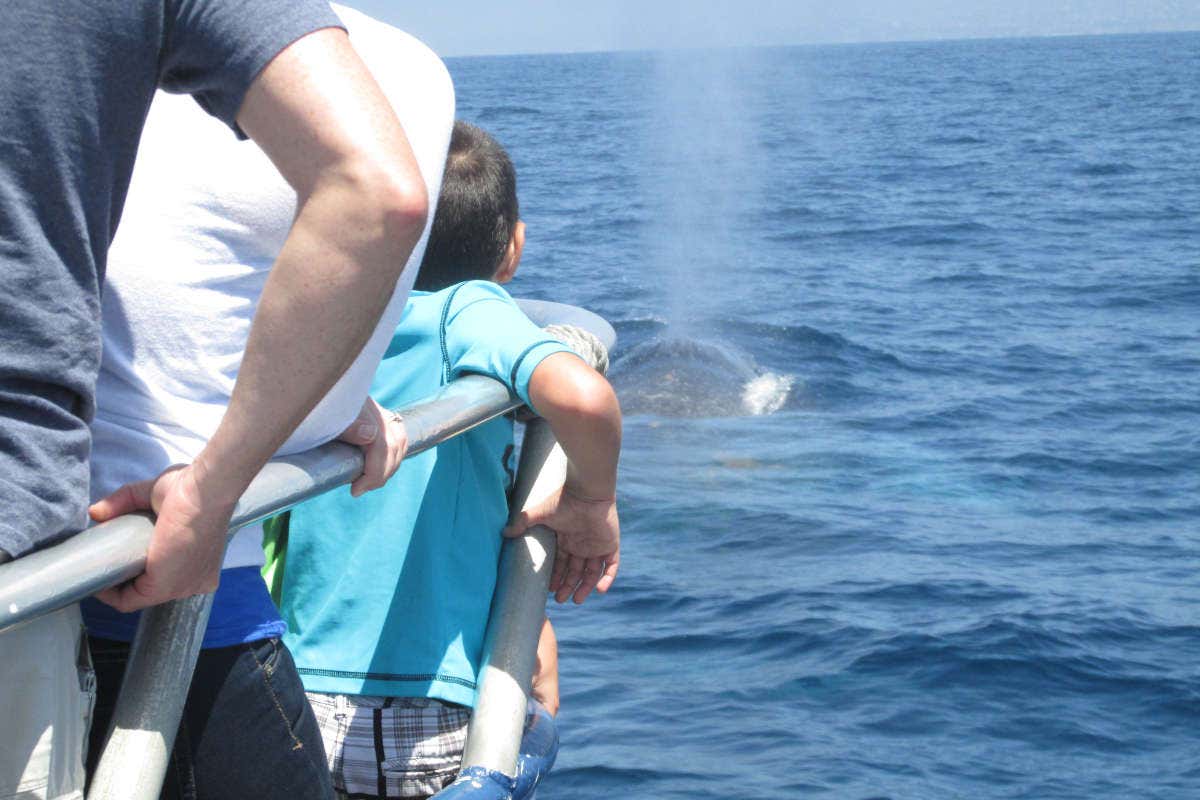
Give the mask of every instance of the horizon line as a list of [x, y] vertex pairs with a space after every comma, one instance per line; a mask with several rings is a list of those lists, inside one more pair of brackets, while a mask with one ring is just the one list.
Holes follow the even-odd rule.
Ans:
[[674, 47], [587, 48], [574, 50], [536, 50], [513, 52], [472, 52], [438, 55], [445, 59], [487, 58], [550, 55], [590, 55], [632, 53], [685, 52], [716, 50], [777, 49], [796, 47], [824, 47], [881, 44], [916, 44], [990, 41], [1083, 38], [1098, 38], [1128, 36], [1167, 35], [1180, 35], [1200, 33], [1200, 28], [1192, 29], [1159, 28], [1143, 30], [1070, 33], [975, 35], [944, 37], [910, 38], [846, 39], [815, 40], [798, 42], [699, 45]]

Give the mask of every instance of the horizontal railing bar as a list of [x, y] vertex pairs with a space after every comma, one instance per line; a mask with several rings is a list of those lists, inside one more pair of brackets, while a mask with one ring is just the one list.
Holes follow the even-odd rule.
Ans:
[[[57, 610], [142, 573], [154, 522], [148, 514], [132, 514], [94, 526], [57, 545], [0, 566], [0, 632]], [[335, 441], [308, 451], [271, 460], [252, 481], [235, 508], [230, 527], [231, 535], [239, 528], [285, 510], [312, 497], [350, 482], [362, 472], [362, 455], [359, 448]], [[409, 455], [419, 453], [522, 405], [500, 381], [473, 374], [451, 382], [435, 394], [397, 412], [403, 416], [409, 439]]]
[[[349, 483], [362, 472], [362, 456], [359, 448], [333, 441], [311, 451], [273, 459], [247, 488], [234, 511], [230, 528], [239, 528], [271, 516], [333, 488]], [[403, 416], [409, 442], [406, 457], [417, 454], [523, 405], [523, 400], [511, 395], [504, 383], [479, 375], [470, 375], [451, 382], [435, 394], [408, 407], [395, 410]]]

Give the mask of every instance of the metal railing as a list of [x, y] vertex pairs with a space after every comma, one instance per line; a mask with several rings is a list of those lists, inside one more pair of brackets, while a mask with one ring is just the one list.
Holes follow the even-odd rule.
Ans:
[[[0, 566], [0, 632], [93, 595], [97, 591], [133, 578], [142, 573], [153, 524], [149, 514], [132, 514], [92, 527], [58, 545]], [[235, 508], [230, 525], [231, 532], [282, 511], [319, 494], [352, 481], [362, 470], [362, 454], [356, 447], [332, 441], [313, 450], [272, 460], [265, 466], [247, 488]], [[452, 382], [434, 396], [402, 410], [409, 439], [409, 455], [419, 453], [521, 405], [501, 382], [481, 376], [468, 376]]]
[[[142, 614], [113, 721], [113, 729], [91, 784], [88, 800], [147, 800], [158, 797], [211, 607], [212, 595], [202, 595], [153, 607]], [[0, 566], [0, 632], [61, 608], [142, 573], [153, 524], [151, 516], [137, 513], [95, 526], [58, 545]], [[308, 452], [271, 460], [251, 483], [235, 508], [229, 533], [353, 480], [363, 470], [360, 450], [335, 441]], [[453, 381], [435, 395], [399, 411], [404, 417], [409, 439], [409, 454], [417, 454], [521, 405], [503, 383], [481, 376], [469, 376]], [[524, 311], [537, 325], [574, 325], [590, 332], [607, 348], [615, 342], [615, 332], [601, 317], [576, 307], [540, 301], [518, 301]], [[521, 580], [548, 581], [549, 567], [535, 556], [536, 568], [511, 570]], [[510, 580], [497, 589], [499, 597], [529, 595], [529, 587], [513, 586]], [[533, 669], [530, 657], [504, 663], [514, 672]], [[513, 675], [513, 684], [528, 692], [530, 675]], [[527, 636], [527, 620], [514, 628], [519, 636]], [[540, 630], [542, 606], [538, 606], [535, 630]], [[529, 601], [519, 606], [531, 617]], [[507, 749], [495, 763], [507, 763]], [[488, 735], [472, 732], [477, 743]], [[495, 648], [493, 633], [489, 632], [489, 646]], [[544, 581], [538, 598], [544, 603]], [[544, 531], [532, 540], [545, 540]], [[498, 663], [485, 655], [485, 664]]]

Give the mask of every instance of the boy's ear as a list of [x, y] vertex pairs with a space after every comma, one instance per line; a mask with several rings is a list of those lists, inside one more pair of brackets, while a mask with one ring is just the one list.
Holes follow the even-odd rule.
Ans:
[[518, 267], [523, 251], [525, 240], [525, 222], [518, 220], [515, 226], [503, 259], [493, 276], [493, 281], [500, 284], [506, 283], [512, 280]]

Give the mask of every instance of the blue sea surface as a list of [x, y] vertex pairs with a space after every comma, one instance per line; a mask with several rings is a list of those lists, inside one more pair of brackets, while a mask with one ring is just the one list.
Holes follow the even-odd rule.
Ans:
[[461, 116], [495, 133], [516, 161], [528, 248], [513, 293], [586, 305], [614, 322], [620, 337], [611, 374], [627, 412], [620, 484], [624, 563], [612, 593], [581, 606], [551, 608], [561, 645], [562, 752], [540, 800], [606, 798], [1200, 798], [1200, 33], [709, 51], [451, 59]]

